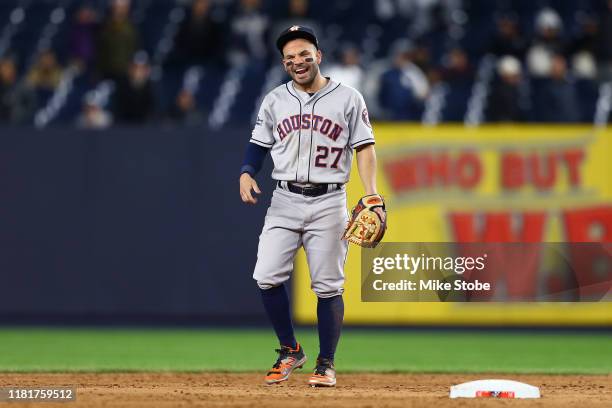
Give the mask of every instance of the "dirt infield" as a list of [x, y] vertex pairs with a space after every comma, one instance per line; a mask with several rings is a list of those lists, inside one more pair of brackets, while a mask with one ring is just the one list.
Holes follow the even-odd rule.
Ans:
[[[513, 405], [543, 407], [612, 407], [612, 375], [603, 376], [497, 375], [399, 374], [340, 374], [337, 387], [332, 389], [314, 389], [305, 385], [307, 374], [298, 374], [282, 385], [264, 386], [261, 374], [162, 373], [10, 374], [0, 374], [0, 386], [76, 386], [77, 402], [42, 403], [44, 408], [61, 407], [188, 407], [194, 406], [219, 407], [239, 406], [246, 407], [300, 407], [305, 406], [328, 407], [429, 407], [496, 407]], [[448, 399], [449, 385], [482, 378], [508, 378], [526, 382], [540, 387], [543, 397], [539, 400], [493, 400], [489, 399], [467, 400], [463, 399], [453, 400]], [[0, 403], [0, 406], [19, 407], [40, 407], [41, 403]]]

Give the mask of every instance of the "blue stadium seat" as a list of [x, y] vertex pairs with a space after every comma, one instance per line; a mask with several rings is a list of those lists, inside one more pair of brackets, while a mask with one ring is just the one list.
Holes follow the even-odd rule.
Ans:
[[204, 75], [200, 82], [198, 93], [196, 95], [197, 106], [206, 112], [210, 112], [212, 110], [214, 102], [219, 93], [220, 87], [222, 83], [226, 72], [220, 68], [214, 66], [205, 69]]
[[35, 56], [36, 52], [36, 48], [44, 27], [48, 23], [50, 14], [54, 7], [46, 2], [38, 5], [28, 7], [25, 11], [25, 18], [21, 28], [12, 40], [11, 47], [12, 51], [18, 56], [22, 72], [25, 72], [28, 68], [27, 64], [34, 61], [31, 58]]
[[185, 71], [185, 67], [169, 66], [163, 69], [162, 76], [159, 81], [155, 81], [153, 85], [154, 87], [154, 92], [157, 98], [157, 110], [162, 113], [165, 113], [169, 111], [173, 105], [176, 97], [182, 85], [183, 77]]
[[143, 21], [139, 24], [138, 28], [141, 35], [142, 49], [144, 49], [151, 55], [154, 51], [163, 35], [163, 30], [168, 21], [170, 12], [174, 7], [174, 2], [170, 1], [153, 1], [150, 6], [146, 8]]
[[84, 95], [90, 90], [94, 88], [88, 76], [84, 75], [81, 75], [75, 79], [74, 83], [65, 103], [52, 123], [67, 124], [73, 124], [80, 113], [82, 109]]

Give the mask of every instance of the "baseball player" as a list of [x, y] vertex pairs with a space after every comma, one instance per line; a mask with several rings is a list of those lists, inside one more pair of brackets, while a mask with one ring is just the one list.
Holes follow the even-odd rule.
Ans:
[[260, 190], [254, 178], [269, 151], [274, 163], [272, 177], [277, 183], [259, 240], [257, 261], [253, 276], [260, 290], [264, 307], [280, 343], [279, 357], [265, 377], [265, 383], [272, 384], [286, 381], [294, 370], [303, 366], [307, 359], [305, 351], [295, 337], [290, 312], [290, 305], [285, 284], [292, 272], [296, 251], [303, 245], [307, 257], [312, 288], [318, 298], [317, 313], [320, 348], [314, 372], [308, 381], [311, 386], [335, 386], [334, 356], [340, 335], [344, 312], [343, 298], [344, 266], [348, 248], [347, 241], [341, 239], [348, 220], [345, 185], [349, 178], [354, 150], [357, 157], [358, 170], [366, 194], [376, 194], [376, 160], [373, 134], [364, 100], [358, 91], [322, 75], [318, 68], [323, 58], [313, 29], [302, 26], [293, 26], [281, 33], [275, 44], [282, 55], [282, 63], [291, 80], [268, 93], [262, 102], [246, 153], [240, 176], [240, 194], [244, 203], [255, 204]]

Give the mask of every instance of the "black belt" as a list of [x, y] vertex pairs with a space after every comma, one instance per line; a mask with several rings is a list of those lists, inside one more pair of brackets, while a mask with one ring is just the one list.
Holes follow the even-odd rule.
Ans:
[[[314, 184], [316, 185], [302, 187], [290, 182], [286, 182], [287, 187], [286, 190], [290, 191], [290, 192], [310, 197], [315, 197], [320, 196], [332, 191], [336, 191], [342, 189], [342, 184], [336, 183], [331, 184], [332, 188], [330, 190], [330, 184]], [[285, 189], [281, 181], [277, 181], [277, 186], [280, 188]]]

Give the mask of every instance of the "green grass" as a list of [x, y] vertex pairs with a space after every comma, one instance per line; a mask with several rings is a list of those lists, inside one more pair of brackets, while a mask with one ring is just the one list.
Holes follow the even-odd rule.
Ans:
[[[216, 330], [72, 329], [0, 329], [0, 372], [72, 371], [264, 371], [275, 359], [275, 340], [270, 330]], [[336, 360], [338, 368], [345, 372], [491, 372], [500, 373], [605, 374], [612, 373], [612, 338], [611, 334], [559, 333], [448, 332], [383, 330], [344, 330]], [[311, 360], [309, 365], [315, 360], [318, 343], [316, 329], [298, 331], [298, 336]]]

